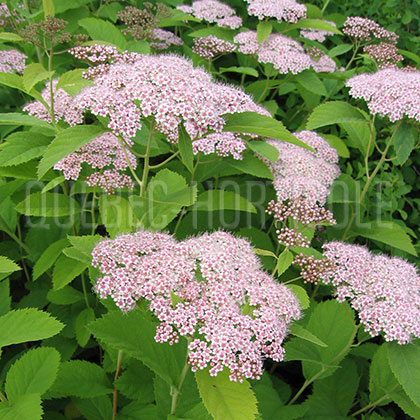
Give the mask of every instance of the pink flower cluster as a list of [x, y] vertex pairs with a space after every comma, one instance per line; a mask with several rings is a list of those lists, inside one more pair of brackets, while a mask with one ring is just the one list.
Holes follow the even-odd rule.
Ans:
[[374, 44], [368, 45], [364, 47], [364, 51], [373, 59], [379, 68], [395, 67], [399, 62], [403, 61], [403, 56], [400, 54], [398, 54], [398, 48], [393, 44], [382, 42], [379, 44]]
[[23, 73], [25, 68], [25, 61], [27, 57], [26, 55], [14, 49], [10, 50], [0, 50], [0, 73]]
[[178, 9], [199, 19], [211, 23], [215, 23], [221, 27], [229, 27], [232, 29], [236, 29], [242, 26], [242, 19], [238, 16], [236, 14], [235, 10], [228, 5], [217, 0], [197, 0], [192, 2], [192, 6], [185, 5], [177, 6]]
[[110, 295], [122, 311], [134, 309], [138, 300], [143, 298], [150, 302], [150, 309], [160, 321], [155, 338], [157, 342], [176, 343], [182, 335], [190, 338], [188, 361], [193, 371], [210, 367], [210, 375], [216, 375], [225, 367], [229, 369], [231, 381], [241, 381], [245, 378], [258, 379], [262, 373], [262, 358], [270, 358], [280, 362], [284, 357], [283, 341], [287, 333], [289, 323], [300, 317], [300, 307], [297, 299], [286, 286], [278, 283], [261, 269], [259, 261], [248, 242], [221, 231], [177, 242], [167, 234], [142, 231], [133, 234], [120, 236], [113, 240], [102, 241], [94, 248], [92, 264], [99, 269], [103, 276], [98, 279], [95, 289], [102, 299]]
[[236, 50], [236, 45], [232, 44], [232, 43], [219, 38], [211, 34], [210, 36], [198, 38], [194, 38], [194, 44], [191, 50], [196, 54], [206, 59], [212, 59], [219, 56], [233, 52]]
[[193, 141], [193, 153], [196, 154], [202, 151], [205, 155], [215, 153], [219, 156], [226, 157], [230, 155], [235, 159], [240, 160], [242, 159], [242, 152], [246, 149], [246, 145], [238, 133], [227, 132], [223, 132], [219, 133], [214, 133]]
[[267, 142], [277, 148], [280, 152], [278, 160], [274, 163], [266, 161], [272, 172], [274, 179], [273, 183], [277, 194], [277, 198], [279, 202], [289, 199], [295, 199], [302, 197], [312, 203], [318, 202], [321, 205], [325, 204], [329, 192], [328, 188], [340, 174], [340, 169], [336, 164], [338, 161], [338, 156], [336, 150], [329, 145], [327, 141], [313, 131], [302, 131], [294, 134], [297, 138], [314, 149], [313, 152], [298, 146], [270, 138]]
[[335, 71], [336, 65], [334, 61], [325, 54], [317, 55], [312, 58], [298, 42], [290, 38], [280, 34], [270, 34], [262, 43], [258, 43], [256, 31], [244, 31], [234, 37], [234, 42], [239, 44], [238, 51], [244, 54], [255, 54], [259, 62], [264, 63], [270, 63], [282, 74], [286, 74], [290, 72], [294, 75], [312, 67], [317, 71]]
[[[335, 33], [327, 30], [324, 30], [312, 28], [304, 28], [306, 29], [301, 29], [300, 34], [300, 36], [307, 39], [316, 41], [320, 42], [324, 42], [327, 36], [331, 36]], [[336, 26], [335, 22], [329, 21], [323, 21], [335, 27], [337, 27]]]
[[384, 41], [389, 43], [396, 44], [398, 39], [398, 35], [391, 31], [386, 30], [377, 23], [370, 19], [356, 16], [358, 17], [348, 17], [345, 22], [342, 31], [345, 34], [350, 37], [360, 41], [370, 41], [376, 39]]
[[[132, 190], [134, 186], [130, 177], [120, 172], [127, 170], [128, 166], [123, 149], [117, 138], [111, 133], [104, 133], [76, 151], [65, 157], [54, 165], [54, 169], [62, 171], [66, 179], [78, 180], [82, 168], [82, 164], [85, 163], [93, 169], [100, 169], [86, 179], [86, 183], [91, 186], [98, 186], [109, 194], [113, 194], [116, 189], [120, 189], [126, 187]], [[132, 168], [135, 169], [137, 165], [135, 156], [128, 151], [126, 152]]]
[[257, 16], [260, 21], [266, 18], [272, 17], [276, 18], [279, 22], [283, 20], [289, 22], [294, 23], [302, 18], [306, 18], [306, 6], [302, 4], [298, 3], [294, 0], [245, 0], [248, 4], [248, 14], [251, 15]]
[[15, 8], [11, 7], [12, 13], [11, 15], [9, 8], [5, 2], [1, 2], [0, 5], [0, 26], [12, 26], [8, 24], [13, 14], [13, 18], [17, 24], [19, 24], [25, 21], [25, 19], [19, 17], [19, 13], [18, 9], [24, 10], [24, 5], [20, 3], [16, 4]]
[[332, 242], [324, 245], [324, 255], [331, 260], [334, 266], [334, 274], [320, 277], [326, 283], [332, 283], [336, 288], [336, 297], [341, 302], [348, 298], [351, 305], [358, 313], [361, 322], [367, 331], [374, 337], [383, 332], [386, 341], [396, 341], [400, 344], [410, 343], [414, 337], [420, 337], [420, 277], [415, 267], [411, 264], [398, 257], [391, 258], [382, 254], [372, 255], [366, 247], [338, 242]]
[[311, 64], [314, 71], [318, 73], [323, 72], [325, 73], [337, 71], [337, 65], [335, 61], [322, 51], [316, 47], [309, 47], [306, 51], [310, 56], [312, 60]]
[[175, 35], [171, 32], [160, 28], [154, 28], [151, 34], [151, 39], [150, 46], [157, 50], [164, 50], [168, 48], [173, 45], [174, 46], [182, 46], [183, 42], [181, 38]]
[[387, 68], [378, 71], [372, 74], [365, 73], [352, 77], [346, 82], [346, 86], [350, 87], [350, 95], [356, 98], [363, 98], [367, 103], [369, 109], [372, 114], [378, 114], [382, 117], [387, 116], [393, 122], [401, 119], [405, 116], [420, 121], [420, 71], [409, 69]]
[[[173, 55], [148, 56], [138, 54], [130, 57], [130, 62], [118, 61], [110, 65], [109, 69], [95, 78], [95, 85], [86, 88], [74, 98], [74, 103], [81, 115], [88, 110], [95, 115], [109, 118], [108, 126], [114, 133], [131, 139], [141, 127], [141, 119], [153, 117], [156, 122], [156, 129], [167, 136], [168, 141], [178, 142], [178, 125], [183, 123], [186, 130], [193, 140], [203, 136], [210, 130], [221, 132], [225, 122], [222, 116], [228, 113], [251, 111], [269, 115], [265, 109], [255, 104], [251, 97], [235, 87], [212, 81], [212, 76], [201, 68], [195, 68], [189, 60]], [[70, 124], [77, 123], [80, 119], [65, 119]]]

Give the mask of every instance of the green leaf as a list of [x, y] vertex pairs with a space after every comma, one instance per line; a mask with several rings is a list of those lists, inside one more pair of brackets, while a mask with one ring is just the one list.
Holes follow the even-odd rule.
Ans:
[[60, 355], [57, 349], [45, 347], [33, 348], [27, 352], [13, 364], [7, 374], [5, 385], [5, 389], [9, 401], [13, 403], [19, 397], [28, 394], [36, 393], [42, 395], [51, 387], [56, 377], [60, 362]]
[[16, 74], [12, 73], [1, 73], [0, 76], [0, 84], [13, 88], [23, 91], [25, 91], [25, 89], [23, 85], [23, 78], [20, 76]]
[[217, 26], [212, 26], [212, 27], [200, 29], [189, 33], [188, 36], [190, 37], [197, 38], [206, 37], [212, 35], [213, 35], [221, 39], [231, 42], [233, 42], [233, 39], [234, 33], [232, 30], [225, 28], [221, 28]]
[[41, 192], [37, 192], [30, 195], [16, 206], [16, 210], [20, 213], [29, 216], [56, 217], [73, 215], [80, 212], [80, 207], [77, 201], [67, 195], [49, 192], [42, 194]]
[[330, 24], [325, 21], [318, 19], [300, 19], [297, 23], [289, 24], [283, 32], [285, 32], [296, 29], [302, 28], [306, 28], [323, 30], [335, 33], [336, 34], [341, 34], [343, 33], [334, 26]]
[[1, 274], [5, 273], [8, 274], [17, 271], [21, 270], [21, 267], [20, 267], [14, 262], [8, 258], [4, 256], [0, 256], [0, 272]]
[[234, 168], [239, 170], [244, 173], [247, 173], [259, 178], [264, 178], [272, 180], [273, 176], [271, 171], [268, 167], [262, 160], [251, 154], [244, 152], [242, 160], [230, 159], [228, 162], [229, 165]]
[[334, 135], [328, 134], [324, 134], [323, 132], [322, 137], [326, 140], [327, 140], [330, 145], [331, 146], [336, 149], [337, 152], [339, 156], [344, 158], [348, 158], [350, 157], [350, 153], [347, 147], [343, 141], [338, 137]]
[[191, 174], [193, 171], [193, 162], [194, 158], [191, 138], [185, 129], [184, 125], [182, 123], [179, 127], [179, 138], [178, 145], [182, 161], [186, 167]]
[[406, 162], [412, 151], [417, 142], [419, 135], [415, 128], [411, 125], [404, 121], [403, 121], [395, 134], [394, 139], [394, 145], [399, 165], [402, 165]]
[[322, 347], [299, 338], [292, 338], [285, 346], [287, 360], [302, 360], [304, 377], [309, 379], [315, 376], [322, 378], [329, 376], [335, 371], [341, 361], [349, 351], [357, 330], [354, 321], [354, 314], [350, 307], [347, 303], [339, 303], [333, 300], [317, 304], [311, 315], [308, 323], [306, 329], [327, 345], [327, 347]]
[[49, 78], [53, 76], [54, 71], [49, 72], [39, 63], [31, 63], [25, 67], [23, 75], [23, 85], [26, 91], [30, 92], [35, 85], [39, 82]]
[[309, 331], [304, 328], [297, 323], [295, 322], [291, 324], [290, 329], [290, 333], [295, 336], [303, 339], [319, 346], [323, 347], [327, 347], [327, 344], [326, 344], [321, 340]]
[[66, 180], [64, 176], [62, 175], [60, 175], [47, 183], [43, 189], [42, 188], [41, 193], [45, 193], [50, 191], [56, 187], [57, 186], [61, 184]]
[[262, 376], [260, 380], [252, 381], [252, 389], [256, 396], [258, 403], [258, 410], [264, 420], [269, 420], [279, 418], [283, 419], [283, 417], [278, 417], [278, 410], [285, 405], [284, 404], [279, 394], [273, 385], [272, 380], [269, 373], [265, 371]]
[[417, 65], [420, 64], [420, 57], [414, 53], [410, 51], [399, 49], [398, 48], [398, 53], [403, 55], [405, 57], [415, 62]]
[[95, 320], [95, 314], [92, 308], [86, 308], [79, 313], [76, 319], [75, 324], [76, 339], [78, 343], [81, 347], [85, 347], [88, 342], [91, 335], [90, 330], [88, 330], [87, 325]]
[[49, 290], [47, 294], [47, 299], [51, 302], [57, 305], [70, 305], [78, 302], [83, 300], [83, 294], [77, 290], [69, 286], [67, 286], [59, 290]]
[[258, 78], [260, 76], [259, 75], [258, 71], [253, 68], [249, 67], [230, 67], [226, 68], [224, 67], [220, 67], [219, 70], [220, 73], [231, 72], [248, 75], [251, 76]]
[[7, 279], [0, 282], [0, 316], [5, 314], [10, 311], [11, 307], [10, 285], [10, 283], [9, 279]]
[[76, 360], [61, 363], [56, 380], [48, 393], [48, 397], [56, 398], [60, 398], [68, 396], [74, 396], [84, 398], [90, 398], [105, 395], [112, 393], [112, 388], [109, 380], [104, 370], [98, 365], [86, 361]]
[[298, 139], [288, 131], [282, 123], [270, 117], [253, 112], [241, 112], [243, 113], [225, 114], [224, 117], [226, 122], [223, 128], [223, 131], [250, 134], [254, 134], [259, 136], [277, 139], [291, 143], [300, 146], [309, 150], [313, 149]]
[[257, 26], [257, 37], [258, 43], [262, 43], [272, 32], [273, 27], [270, 21], [260, 21]]
[[141, 198], [132, 195], [130, 199], [133, 209], [140, 222], [145, 228], [149, 228], [163, 230], [178, 214], [183, 206], [191, 206], [196, 201], [197, 191], [197, 186], [189, 187], [183, 177], [177, 173], [164, 168], [154, 177], [150, 181], [146, 191], [145, 197]]
[[405, 345], [400, 345], [394, 342], [388, 344], [388, 356], [390, 365], [393, 373], [404, 390], [409, 397], [416, 405], [420, 407], [420, 367], [419, 363], [420, 357], [420, 340], [417, 339], [414, 343]]
[[195, 375], [200, 395], [205, 406], [209, 413], [213, 416], [214, 420], [254, 420], [258, 412], [257, 407], [257, 401], [255, 395], [250, 387], [249, 383], [245, 379], [242, 383], [236, 382], [231, 382], [229, 378], [229, 374], [226, 369], [216, 375], [218, 376], [210, 376], [208, 370], [198, 370]]
[[42, 156], [51, 140], [50, 138], [37, 133], [26, 131], [23, 131], [14, 133], [7, 137], [6, 142], [2, 144], [0, 152], [0, 166], [12, 166], [27, 162], [38, 157]]
[[0, 403], [0, 418], [3, 420], [41, 420], [43, 412], [41, 404], [41, 399], [40, 395], [35, 393], [21, 396], [17, 398], [12, 405], [5, 403]]
[[[7, 314], [0, 317], [0, 348], [8, 345], [40, 340], [51, 337], [59, 333], [63, 329], [63, 324], [45, 312], [32, 308], [27, 308], [8, 312]], [[13, 324], [13, 328], [9, 327]]]
[[279, 155], [279, 150], [275, 147], [265, 141], [251, 140], [247, 142], [247, 146], [253, 151], [263, 157], [274, 163], [277, 162]]
[[119, 30], [116, 26], [109, 22], [100, 19], [92, 18], [85, 18], [78, 21], [79, 25], [85, 29], [93, 40], [97, 40], [109, 42], [124, 50], [127, 46], [127, 42], [123, 34]]
[[287, 286], [297, 298], [298, 299], [302, 309], [306, 309], [310, 306], [309, 297], [303, 287], [291, 284], [287, 285]]
[[352, 407], [359, 383], [359, 379], [357, 367], [354, 361], [347, 359], [343, 361], [341, 368], [337, 370], [334, 374], [324, 379], [315, 381], [313, 387], [313, 392], [304, 403], [309, 409], [308, 412], [314, 418], [324, 419], [345, 417]]
[[287, 249], [286, 249], [279, 255], [276, 267], [277, 276], [281, 276], [291, 265], [294, 258], [292, 252]]
[[135, 230], [134, 214], [133, 209], [129, 201], [125, 198], [119, 195], [106, 195], [104, 194], [100, 196], [99, 203], [99, 208], [102, 221], [111, 237], [115, 237], [119, 233], [127, 233]]
[[277, 257], [275, 253], [271, 251], [263, 249], [255, 248], [253, 249], [256, 255], [265, 256], [273, 257], [273, 258], [277, 259]]
[[64, 287], [70, 283], [74, 279], [82, 273], [88, 266], [86, 263], [75, 260], [64, 255], [61, 255], [57, 260], [54, 266], [53, 275], [53, 289], [58, 290]]
[[257, 211], [255, 207], [245, 198], [231, 191], [221, 190], [209, 190], [202, 193], [197, 197], [197, 201], [192, 210], [204, 211], [231, 210], [242, 211], [250, 213], [256, 213]]
[[317, 95], [323, 96], [327, 96], [327, 92], [324, 85], [316, 74], [316, 73], [310, 70], [306, 70], [297, 74], [294, 79], [305, 89]]
[[185, 339], [176, 345], [171, 346], [167, 343], [157, 343], [154, 339], [156, 332], [157, 323], [149, 319], [147, 315], [136, 309], [125, 314], [119, 311], [111, 312], [87, 326], [97, 339], [104, 342], [116, 350], [121, 350], [128, 355], [140, 360], [170, 385], [177, 386], [180, 374], [185, 362], [186, 348]]
[[[77, 408], [87, 420], [112, 420], [112, 414], [113, 410], [111, 400], [109, 397], [104, 395], [98, 397], [78, 399], [76, 398], [71, 398]], [[117, 418], [120, 418], [119, 414]]]
[[355, 107], [345, 102], [337, 101], [331, 101], [320, 105], [315, 108], [309, 118], [306, 125], [306, 129], [311, 130], [329, 125], [343, 123], [366, 122], [366, 119], [362, 113]]
[[31, 126], [38, 127], [50, 130], [52, 132], [56, 131], [52, 126], [45, 121], [37, 118], [33, 116], [17, 113], [0, 113], [0, 125], [6, 125], [27, 126]]
[[91, 253], [98, 242], [103, 238], [99, 235], [92, 235], [76, 236], [72, 236], [68, 235], [67, 239], [74, 247], [87, 256], [91, 259]]
[[[48, 147], [43, 158], [40, 162], [38, 168], [38, 177], [40, 178], [55, 164], [62, 159], [75, 151], [97, 137], [104, 133], [104, 128], [96, 125], [76, 125], [78, 126], [70, 127], [61, 131], [55, 138]], [[1, 116], [0, 118], [0, 125], [1, 123]]]
[[353, 48], [353, 45], [351, 44], [341, 44], [334, 47], [330, 50], [328, 52], [328, 56], [332, 58], [340, 55], [344, 54], [349, 51]]
[[44, 13], [44, 17], [45, 19], [49, 16], [54, 17], [55, 13], [54, 4], [53, 5], [53, 0], [42, 0], [42, 4]]
[[59, 256], [64, 248], [68, 246], [68, 242], [67, 239], [61, 239], [51, 244], [44, 252], [43, 252], [41, 256], [35, 264], [33, 270], [33, 280], [36, 280], [43, 274], [51, 267], [52, 267], [56, 260]]
[[89, 86], [93, 84], [93, 82], [82, 77], [83, 73], [85, 73], [85, 69], [75, 69], [69, 71], [62, 74], [58, 81], [56, 86], [56, 90], [60, 89], [64, 89], [66, 92], [72, 96], [74, 96], [80, 92], [83, 88]]
[[16, 42], [23, 41], [23, 38], [19, 35], [15, 33], [7, 32], [4, 32], [0, 33], [0, 41], [6, 41]]
[[357, 227], [352, 229], [355, 234], [374, 240], [381, 242], [404, 251], [412, 255], [417, 256], [417, 253], [412, 243], [410, 238], [400, 225], [393, 222], [387, 222], [373, 221], [364, 223], [368, 227]]

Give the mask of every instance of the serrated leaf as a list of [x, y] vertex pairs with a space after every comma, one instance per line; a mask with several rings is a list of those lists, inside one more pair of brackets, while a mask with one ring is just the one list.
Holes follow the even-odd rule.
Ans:
[[41, 256], [35, 264], [33, 270], [33, 280], [36, 280], [43, 274], [51, 267], [52, 267], [56, 260], [59, 256], [64, 248], [68, 246], [68, 242], [67, 239], [61, 239], [51, 244], [44, 252], [43, 252]]
[[262, 43], [271, 33], [273, 29], [272, 25], [270, 21], [267, 21], [263, 20], [265, 21], [260, 21], [257, 25], [257, 37], [258, 43]]
[[62, 175], [60, 175], [47, 183], [43, 189], [42, 188], [41, 193], [45, 193], [48, 192], [53, 189], [57, 186], [66, 181], [65, 177]]
[[52, 126], [45, 121], [37, 118], [33, 116], [17, 113], [0, 113], [0, 125], [8, 125], [25, 126], [29, 126], [40, 127], [44, 129], [50, 130], [52, 132], [56, 131]]
[[54, 266], [53, 273], [53, 286], [54, 290], [58, 290], [64, 287], [70, 283], [74, 279], [82, 273], [82, 272], [89, 267], [86, 263], [75, 260], [64, 255], [60, 255], [56, 262]]
[[310, 70], [306, 70], [301, 72], [296, 75], [294, 79], [305, 89], [317, 95], [323, 96], [327, 96], [327, 92], [324, 85], [316, 74], [316, 73]]
[[96, 245], [102, 238], [100, 235], [92, 235], [76, 236], [72, 236], [68, 235], [67, 239], [74, 247], [87, 256], [91, 258], [91, 253], [94, 248]]
[[227, 67], [229, 68], [222, 67], [218, 68], [220, 73], [231, 72], [248, 75], [251, 76], [259, 78], [259, 74], [257, 70], [253, 68], [249, 67], [236, 67], [232, 66], [234, 67]]
[[58, 290], [49, 290], [47, 294], [47, 299], [52, 303], [59, 305], [70, 305], [78, 302], [83, 300], [83, 294], [77, 290], [69, 286], [67, 286], [62, 289]]
[[310, 305], [309, 297], [304, 288], [300, 286], [292, 284], [287, 285], [287, 286], [297, 298], [298, 299], [302, 309], [307, 309]]
[[99, 366], [93, 363], [87, 361], [75, 360], [61, 363], [56, 380], [48, 393], [48, 397], [59, 398], [69, 396], [74, 396], [84, 398], [90, 398], [105, 395], [112, 393], [112, 388], [109, 380], [104, 370]]
[[92, 308], [86, 308], [80, 312], [76, 319], [75, 324], [76, 339], [79, 345], [83, 348], [87, 344], [91, 335], [90, 331], [88, 330], [87, 325], [95, 320], [95, 314]]
[[184, 206], [189, 206], [195, 203], [197, 196], [197, 186], [188, 186], [185, 179], [179, 174], [166, 169], [157, 172], [157, 175], [150, 180], [144, 197], [131, 196], [130, 201], [134, 211], [141, 224], [146, 228], [158, 229], [161, 230], [167, 226], [178, 214]]
[[179, 127], [179, 135], [178, 146], [180, 153], [182, 161], [186, 167], [191, 174], [193, 171], [193, 164], [194, 158], [191, 138], [187, 132], [182, 124]]
[[[27, 308], [11, 311], [0, 317], [0, 348], [8, 345], [40, 340], [51, 337], [57, 334], [62, 330], [63, 324], [45, 312], [32, 308]], [[13, 328], [9, 327], [13, 324]]]
[[11, 403], [15, 402], [18, 397], [28, 394], [36, 393], [42, 395], [50, 388], [56, 378], [58, 369], [60, 362], [60, 355], [56, 349], [45, 347], [39, 347], [28, 351], [11, 366], [6, 376], [5, 389], [8, 399]]
[[17, 271], [21, 270], [21, 267], [20, 267], [14, 262], [8, 258], [4, 256], [0, 256], [0, 273], [4, 273], [8, 274]]
[[327, 102], [316, 107], [310, 115], [306, 125], [306, 129], [311, 130], [329, 125], [343, 123], [348, 123], [361, 122], [366, 123], [366, 119], [362, 113], [355, 107], [345, 102], [339, 101], [330, 101], [332, 102]]
[[117, 27], [108, 21], [90, 17], [79, 20], [79, 25], [85, 29], [93, 40], [96, 40], [109, 42], [120, 48], [124, 50], [127, 46], [127, 42], [124, 36]]
[[16, 206], [16, 210], [20, 213], [29, 216], [55, 217], [68, 216], [73, 215], [80, 212], [80, 207], [77, 201], [67, 195], [49, 192], [42, 194], [41, 192], [37, 192], [30, 195]]
[[12, 166], [27, 162], [38, 157], [42, 156], [51, 140], [50, 138], [37, 133], [26, 131], [14, 133], [7, 137], [0, 150], [0, 166]]
[[253, 151], [263, 157], [274, 163], [277, 162], [279, 155], [279, 150], [275, 147], [268, 143], [264, 141], [263, 141], [252, 140], [247, 142], [247, 146]]
[[127, 199], [119, 195], [106, 195], [104, 194], [100, 196], [99, 203], [99, 209], [102, 221], [111, 237], [115, 237], [119, 233], [125, 233], [132, 232], [135, 228], [135, 220], [133, 208]]
[[291, 251], [287, 249], [285, 249], [279, 256], [277, 262], [276, 268], [277, 276], [281, 276], [291, 265], [294, 258], [294, 257]]
[[403, 121], [395, 134], [394, 139], [394, 145], [399, 165], [403, 165], [407, 160], [417, 142], [419, 135], [415, 128], [411, 125], [404, 121]]
[[[76, 398], [72, 399], [77, 408], [83, 415], [87, 420], [112, 420], [113, 413], [112, 415], [113, 410], [111, 401], [109, 396], [98, 396], [100, 397], [86, 398], [80, 399]], [[118, 414], [118, 420], [120, 417]]]
[[273, 176], [271, 171], [268, 167], [262, 160], [251, 154], [245, 152], [241, 160], [232, 159], [227, 162], [232, 167], [239, 170], [244, 173], [250, 174], [254, 176], [259, 178], [263, 178], [272, 180]]
[[243, 113], [227, 114], [224, 117], [226, 122], [223, 128], [223, 131], [260, 135], [258, 136], [277, 139], [297, 145], [312, 151], [313, 149], [298, 139], [288, 131], [282, 123], [270, 117], [253, 112], [241, 112]]
[[209, 413], [213, 416], [214, 420], [254, 420], [258, 412], [257, 407], [257, 400], [248, 382], [245, 379], [242, 383], [236, 382], [231, 382], [229, 378], [229, 373], [225, 370], [218, 373], [217, 376], [210, 376], [208, 370], [198, 370], [195, 375], [200, 395], [205, 406]]
[[16, 42], [23, 41], [23, 38], [19, 35], [15, 33], [7, 32], [4, 32], [0, 33], [0, 41], [6, 41]]
[[64, 89], [66, 92], [72, 96], [74, 96], [80, 92], [83, 88], [89, 86], [93, 84], [93, 82], [87, 79], [83, 78], [82, 74], [86, 71], [82, 69], [74, 69], [76, 70], [71, 70], [62, 74], [58, 81], [56, 86], [56, 90], [60, 89]]
[[323, 347], [327, 347], [327, 344], [326, 344], [321, 340], [309, 331], [298, 324], [298, 323], [295, 322], [291, 324], [290, 329], [290, 333], [295, 336], [303, 339], [319, 346]]
[[420, 367], [419, 363], [420, 357], [420, 340], [417, 339], [414, 343], [405, 345], [400, 345], [394, 342], [388, 344], [388, 356], [390, 365], [393, 373], [404, 390], [409, 397], [416, 405], [420, 407]]
[[[38, 168], [38, 177], [40, 178], [55, 164], [62, 159], [72, 153], [92, 140], [105, 132], [103, 127], [96, 125], [77, 125], [79, 126], [70, 127], [59, 132], [55, 138], [48, 147], [43, 158], [40, 162]], [[0, 124], [1, 122], [1, 116], [0, 118]]]
[[25, 67], [23, 75], [23, 85], [26, 91], [30, 92], [32, 89], [38, 82], [48, 79], [54, 75], [54, 71], [49, 72], [39, 63], [31, 63]]
[[197, 201], [192, 209], [202, 211], [231, 210], [242, 211], [250, 213], [256, 213], [257, 211], [255, 207], [245, 198], [231, 191], [221, 190], [209, 190], [202, 193], [197, 197]]
[[116, 350], [121, 350], [133, 357], [140, 360], [170, 385], [177, 386], [180, 374], [185, 362], [186, 350], [186, 344], [183, 340], [175, 346], [171, 346], [167, 343], [157, 343], [154, 339], [156, 332], [157, 323], [152, 321], [143, 313], [138, 310], [134, 310], [124, 314], [121, 312], [110, 312], [103, 317], [90, 324], [88, 327], [96, 338], [104, 342]]
[[393, 222], [383, 222], [373, 221], [365, 223], [369, 225], [366, 227], [359, 227], [353, 228], [353, 232], [364, 237], [381, 242], [404, 251], [412, 255], [417, 256], [417, 253], [408, 234], [403, 229], [401, 226]]
[[0, 418], [3, 420], [41, 420], [43, 412], [41, 404], [41, 399], [40, 395], [35, 393], [36, 394], [29, 394], [21, 396], [17, 398], [11, 406], [6, 403], [0, 403]]

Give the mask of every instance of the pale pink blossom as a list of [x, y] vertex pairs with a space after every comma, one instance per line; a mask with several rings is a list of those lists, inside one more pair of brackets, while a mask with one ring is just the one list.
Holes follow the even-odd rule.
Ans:
[[212, 59], [219, 56], [233, 52], [236, 50], [236, 46], [230, 42], [224, 40], [212, 35], [208, 36], [199, 38], [194, 38], [194, 44], [191, 50], [196, 54], [207, 59]]
[[306, 18], [306, 5], [298, 3], [294, 0], [245, 0], [248, 4], [248, 14], [251, 15], [257, 16], [259, 20], [271, 17], [276, 18], [279, 22], [283, 20], [289, 22], [294, 23], [302, 18]]
[[123, 235], [111, 240], [102, 241], [94, 248], [92, 264], [103, 274], [96, 282], [95, 289], [102, 299], [110, 296], [123, 311], [134, 309], [137, 301], [142, 298], [148, 300], [150, 309], [160, 321], [155, 338], [159, 342], [177, 343], [180, 336], [190, 337], [191, 341], [188, 348], [188, 361], [193, 371], [210, 367], [210, 374], [215, 375], [227, 367], [230, 371], [230, 380], [241, 381], [245, 378], [258, 379], [262, 373], [264, 358], [271, 358], [276, 361], [282, 361], [285, 352], [282, 344], [287, 333], [289, 323], [301, 317], [299, 304], [296, 298], [286, 286], [278, 283], [261, 269], [260, 263], [248, 241], [220, 231], [177, 242], [169, 235], [142, 231], [131, 235]]
[[[331, 31], [312, 28], [304, 28], [306, 29], [301, 29], [300, 34], [300, 36], [307, 39], [316, 41], [320, 42], [324, 42], [327, 36], [333, 36], [334, 32]], [[329, 21], [322, 21], [329, 24], [334, 27], [336, 27], [336, 26], [335, 22]]]
[[183, 42], [181, 38], [175, 35], [171, 32], [160, 28], [155, 28], [151, 33], [151, 39], [150, 46], [157, 50], [164, 50], [172, 46], [182, 46]]
[[398, 35], [391, 31], [386, 30], [377, 23], [370, 19], [356, 16], [358, 17], [348, 17], [345, 22], [342, 31], [343, 33], [352, 38], [359, 41], [370, 41], [376, 39], [391, 43], [396, 44], [398, 39]]
[[0, 73], [18, 73], [23, 74], [25, 67], [25, 61], [28, 57], [26, 55], [14, 49], [10, 50], [0, 50]]
[[379, 68], [395, 67], [399, 62], [403, 61], [403, 56], [400, 54], [398, 54], [398, 48], [394, 44], [383, 42], [379, 44], [374, 44], [366, 45], [363, 50], [373, 59]]

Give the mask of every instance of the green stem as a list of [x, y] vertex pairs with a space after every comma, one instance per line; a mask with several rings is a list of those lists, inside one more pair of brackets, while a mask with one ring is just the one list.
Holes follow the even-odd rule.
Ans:
[[356, 41], [354, 44], [354, 47], [353, 54], [350, 60], [347, 64], [345, 68], [346, 71], [350, 66], [354, 60], [358, 51], [360, 47], [360, 42]]
[[[49, 82], [50, 86], [50, 114], [52, 125], [54, 126], [56, 125], [54, 107], [54, 95], [53, 82], [53, 78], [52, 74], [50, 74]], [[52, 71], [52, 62], [53, 52], [53, 48], [51, 45], [51, 49], [48, 55], [48, 71], [51, 73]], [[51, 39], [51, 43], [52, 45], [52, 41]]]
[[263, 90], [263, 91], [257, 101], [257, 103], [261, 103], [260, 102], [264, 97], [266, 93], [269, 88], [269, 82], [270, 80], [269, 75], [266, 80], [265, 86]]
[[92, 226], [91, 235], [93, 236], [95, 232], [96, 228], [95, 208], [96, 194], [96, 187], [95, 189], [92, 196], [91, 215], [91, 220]]
[[154, 119], [151, 123], [150, 129], [147, 146], [144, 161], [143, 177], [140, 186], [140, 196], [141, 198], [144, 194], [146, 189], [147, 181], [148, 176], [150, 168], [150, 154], [151, 146], [153, 138], [153, 134], [155, 125]]
[[[319, 377], [328, 370], [330, 366], [324, 366], [320, 371], [311, 378], [306, 380], [302, 386], [299, 390], [294, 396], [287, 404], [288, 406], [293, 404], [300, 396], [310, 384], [311, 384]], [[344, 355], [351, 346], [353, 342], [357, 332], [361, 324], [355, 326], [353, 333], [350, 338], [349, 341], [339, 354], [330, 361], [330, 365], [334, 364], [338, 360]]]
[[[114, 385], [113, 398], [113, 413], [112, 420], [116, 419], [117, 412], [118, 392], [117, 388]], [[123, 353], [122, 349], [118, 351], [117, 363], [116, 374], [115, 372], [114, 383], [118, 378], [120, 373], [122, 361]]]
[[84, 297], [87, 308], [90, 308], [89, 301], [88, 302], [88, 297], [86, 285], [85, 274], [83, 271], [81, 275], [82, 286]]
[[164, 161], [156, 165], [149, 165], [150, 170], [151, 169], [155, 169], [159, 168], [163, 166], [174, 158], [178, 156], [180, 154], [179, 150], [177, 151]]
[[[171, 403], [171, 410], [170, 414], [175, 415], [178, 397], [184, 381], [190, 367], [188, 363], [188, 346], [187, 349], [187, 353], [185, 363], [182, 371], [180, 377], [179, 381], [176, 388], [175, 387], [171, 387], [172, 402]], [[189, 345], [192, 339], [191, 338], [187, 338], [187, 346]]]
[[[31, 281], [29, 280], [31, 279], [26, 265], [23, 254], [23, 248], [24, 247], [20, 246], [21, 261], [27, 281]], [[18, 220], [16, 226], [17, 224], [17, 227], [18, 237], [21, 243], [23, 243], [22, 238], [22, 234], [20, 224], [20, 220]]]
[[390, 396], [389, 394], [397, 389], [400, 385], [398, 384], [394, 386], [391, 391], [382, 397], [371, 403], [370, 403], [364, 407], [357, 411], [349, 415], [350, 417], [354, 417], [380, 404], [381, 402], [390, 398]]
[[330, 0], [326, 0], [326, 1], [323, 6], [321, 10], [321, 11], [322, 16], [328, 6], [330, 2]]
[[29, 254], [31, 253], [31, 250], [24, 244], [22, 240], [21, 240], [12, 232], [4, 225], [2, 223], [1, 230], [3, 231], [9, 236], [23, 249]]
[[[402, 122], [402, 120], [399, 120], [396, 125], [394, 131], [387, 144], [384, 150], [378, 163], [375, 168], [371, 174], [367, 179], [367, 181], [360, 195], [359, 203], [360, 205], [363, 201], [375, 176], [382, 167], [386, 159], [386, 156], [393, 142], [394, 137], [398, 129]], [[343, 242], [346, 238], [348, 233], [354, 221], [356, 214], [353, 210], [349, 223], [346, 228], [344, 232], [342, 238]], [[369, 152], [367, 150], [367, 155]]]
[[127, 153], [126, 148], [124, 141], [121, 136], [118, 137], [120, 144], [121, 144], [124, 155], [129, 168], [132, 175], [138, 183], [140, 186], [140, 190], [142, 187], [142, 182], [138, 177], [133, 168], [130, 162], [130, 160]]

